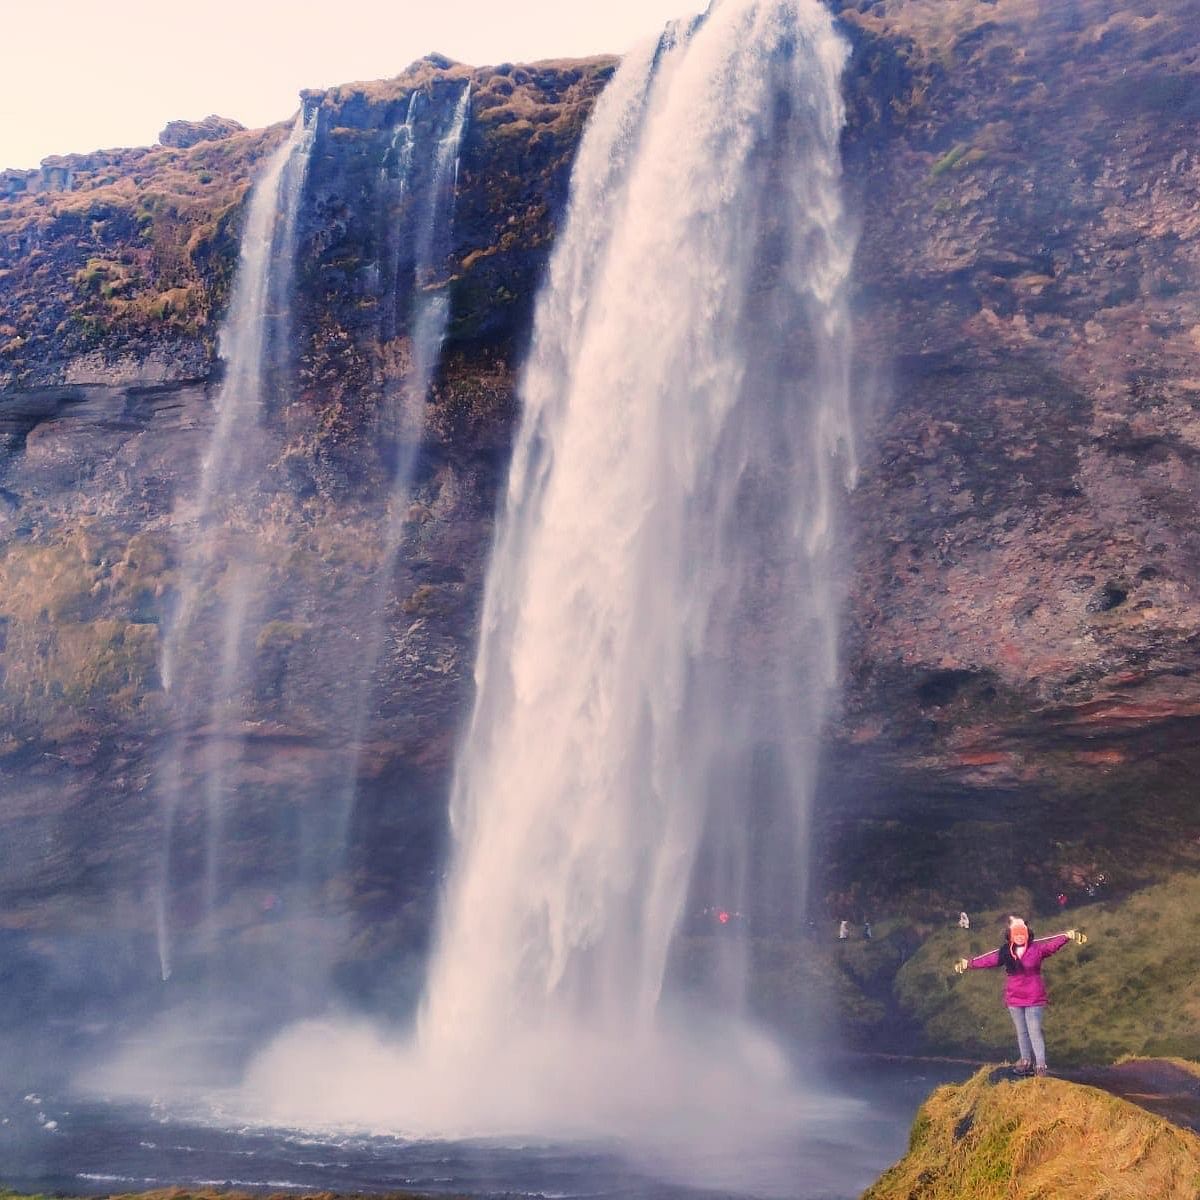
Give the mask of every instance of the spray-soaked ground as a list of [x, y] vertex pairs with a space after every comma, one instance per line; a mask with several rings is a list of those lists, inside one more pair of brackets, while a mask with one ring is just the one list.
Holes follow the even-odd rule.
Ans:
[[936, 1084], [965, 1078], [971, 1068], [940, 1064], [888, 1064], [855, 1059], [842, 1066], [829, 1086], [838, 1100], [816, 1107], [804, 1126], [747, 1155], [721, 1146], [720, 1130], [700, 1130], [687, 1153], [626, 1152], [613, 1143], [567, 1144], [515, 1139], [405, 1140], [385, 1133], [297, 1130], [248, 1124], [221, 1100], [121, 1103], [35, 1091], [11, 1092], [0, 1084], [0, 1185], [31, 1191], [83, 1194], [148, 1189], [170, 1185], [375, 1192], [401, 1190], [480, 1196], [537, 1195], [552, 1197], [681, 1197], [708, 1194], [817, 1200], [857, 1196], [881, 1171], [903, 1154], [915, 1108]]

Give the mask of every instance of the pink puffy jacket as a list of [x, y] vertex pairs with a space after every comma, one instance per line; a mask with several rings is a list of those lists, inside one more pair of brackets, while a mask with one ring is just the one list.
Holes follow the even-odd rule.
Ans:
[[[1023, 956], [1016, 960], [1018, 969], [1006, 975], [1004, 994], [1005, 1004], [1010, 1007], [1029, 1007], [1047, 1005], [1048, 997], [1041, 975], [1041, 963], [1060, 949], [1070, 940], [1065, 933], [1035, 940], [1029, 943]], [[968, 969], [988, 969], [1000, 966], [1000, 950], [998, 949], [968, 960]]]

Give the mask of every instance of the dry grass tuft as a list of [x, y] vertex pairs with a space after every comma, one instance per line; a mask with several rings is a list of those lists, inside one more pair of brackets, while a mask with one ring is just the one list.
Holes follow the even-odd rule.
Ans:
[[900, 1200], [919, 1196], [924, 1200], [1092, 1200], [1182, 1200], [1200, 1195], [1200, 1138], [1103, 1091], [1054, 1079], [989, 1084], [986, 1068], [964, 1084], [938, 1088], [921, 1108], [914, 1125], [908, 1154], [863, 1195], [862, 1200]]

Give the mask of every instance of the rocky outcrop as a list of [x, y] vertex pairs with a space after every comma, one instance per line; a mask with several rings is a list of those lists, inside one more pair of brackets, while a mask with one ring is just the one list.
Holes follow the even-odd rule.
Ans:
[[906, 1156], [864, 1193], [862, 1200], [894, 1200], [918, 1196], [934, 1200], [1031, 1200], [1042, 1195], [1077, 1200], [1105, 1195], [1151, 1195], [1173, 1200], [1194, 1196], [1200, 1183], [1200, 1138], [1099, 1089], [1055, 1079], [1009, 1081], [985, 1069], [962, 1085], [939, 1087], [917, 1113]]
[[177, 120], [169, 122], [159, 134], [159, 143], [163, 146], [186, 149], [202, 141], [224, 139], [235, 133], [244, 132], [246, 128], [235, 120], [211, 114], [200, 121]]
[[[947, 909], [1021, 882], [1048, 899], [1072, 864], [1104, 857], [1125, 884], [1147, 875], [1188, 841], [1200, 705], [1196, 520], [1200, 507], [1200, 463], [1191, 444], [1200, 403], [1196, 366], [1200, 340], [1200, 165], [1190, 134], [1200, 79], [1192, 51], [1197, 4], [1039, 3], [907, 0], [843, 7], [858, 44], [858, 107], [871, 99], [881, 118], [850, 133], [848, 176], [860, 199], [856, 323], [864, 431], [862, 470], [848, 525], [854, 545], [845, 645], [846, 701], [827, 780], [839, 820], [856, 811], [840, 835], [873, 846], [867, 905], [893, 906], [919, 894], [934, 862]], [[982, 841], [993, 853], [974, 874], [955, 867]]]

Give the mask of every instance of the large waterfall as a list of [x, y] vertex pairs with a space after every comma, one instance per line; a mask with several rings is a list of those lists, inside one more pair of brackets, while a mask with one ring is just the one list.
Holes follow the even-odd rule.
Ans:
[[[785, 896], [802, 884], [801, 836], [816, 735], [833, 679], [836, 630], [833, 504], [849, 455], [843, 286], [850, 260], [838, 203], [841, 45], [817, 4], [721, 2], [695, 31], [673, 30], [657, 48], [631, 57], [596, 111], [575, 171], [569, 221], [540, 306], [504, 520], [489, 579], [478, 662], [476, 707], [462, 751], [451, 811], [457, 849], [421, 1034], [434, 1043], [510, 1036], [513, 1028], [557, 1024], [623, 1036], [655, 1021], [670, 945], [689, 904], [735, 910], [758, 924], [796, 916]], [[735, 1000], [742, 968], [722, 967], [722, 1001]]]
[[[806, 816], [819, 731], [836, 673], [838, 503], [853, 473], [845, 290], [852, 252], [839, 197], [842, 43], [817, 0], [718, 0], [706, 15], [628, 56], [596, 107], [573, 173], [569, 213], [539, 305], [523, 393], [524, 413], [486, 592], [473, 714], [463, 739], [451, 807], [455, 849], [415, 1044], [388, 1054], [369, 1036], [297, 1031], [259, 1061], [250, 1081], [286, 1118], [359, 1120], [443, 1133], [549, 1130], [644, 1131], [657, 1120], [701, 1130], [703, 1112], [725, 1111], [733, 1122], [782, 1109], [786, 1071], [771, 1047], [741, 1020], [746, 969], [743, 931], [793, 929], [801, 914]], [[671, 980], [677, 936], [715, 906], [739, 916], [731, 929], [707, 929], [716, 948], [690, 989]], [[321, 1077], [321, 1097], [302, 1100], [300, 1080]]]

